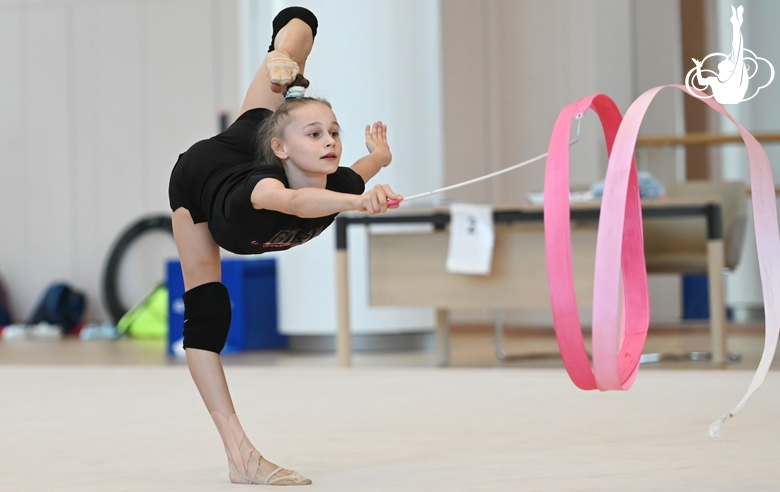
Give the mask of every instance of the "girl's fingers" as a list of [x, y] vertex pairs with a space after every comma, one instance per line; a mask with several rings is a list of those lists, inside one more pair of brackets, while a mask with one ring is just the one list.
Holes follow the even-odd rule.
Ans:
[[360, 202], [359, 211], [368, 213], [370, 215], [374, 215], [387, 212], [388, 209], [398, 208], [401, 201], [403, 201], [403, 197], [392, 191], [389, 185], [383, 184], [378, 184], [362, 196]]
[[389, 185], [385, 185], [385, 193], [388, 198], [387, 202], [388, 204], [388, 208], [394, 209], [399, 207], [401, 202], [403, 201], [403, 197], [397, 193], [393, 192]]
[[379, 212], [379, 205], [378, 200], [376, 194], [376, 187], [372, 188], [368, 194], [368, 197], [371, 205], [372, 215]]
[[372, 140], [377, 143], [387, 145], [387, 125], [383, 124], [380, 120], [371, 125], [367, 125], [365, 131], [365, 135], [367, 140]]
[[381, 186], [379, 186], [376, 193], [379, 207], [379, 211], [383, 213], [387, 211], [387, 195], [384, 188]]
[[386, 207], [384, 211], [388, 208], [398, 208], [401, 200], [399, 200], [400, 196], [393, 192], [389, 185], [381, 185], [383, 194], [385, 198], [383, 203]]

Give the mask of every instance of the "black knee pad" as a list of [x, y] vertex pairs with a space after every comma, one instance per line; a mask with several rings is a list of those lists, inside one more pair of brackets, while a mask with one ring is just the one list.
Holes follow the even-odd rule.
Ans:
[[316, 37], [318, 22], [316, 17], [312, 12], [305, 8], [301, 7], [288, 7], [279, 12], [273, 21], [273, 32], [270, 46], [268, 50], [269, 52], [274, 50], [274, 44], [276, 36], [281, 29], [289, 23], [292, 19], [297, 18], [303, 21], [311, 27], [313, 37]]
[[185, 349], [192, 348], [205, 350], [220, 353], [226, 342], [231, 321], [231, 305], [227, 288], [221, 282], [210, 282], [186, 291], [182, 298], [184, 305], [184, 338], [183, 345]]

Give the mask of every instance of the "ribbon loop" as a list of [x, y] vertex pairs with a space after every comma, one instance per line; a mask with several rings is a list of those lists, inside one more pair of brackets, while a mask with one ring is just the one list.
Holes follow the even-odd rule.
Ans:
[[[635, 378], [649, 322], [649, 312], [642, 232], [641, 211], [635, 162], [629, 151], [629, 159], [613, 164], [614, 144], [622, 119], [616, 104], [606, 95], [594, 95], [579, 100], [564, 108], [557, 119], [549, 147], [544, 187], [546, 252], [551, 301], [556, 334], [564, 364], [574, 384], [583, 389], [628, 389]], [[600, 118], [610, 159], [598, 231], [594, 297], [593, 338], [593, 370], [585, 349], [574, 290], [570, 231], [568, 134], [571, 121], [589, 109], [593, 109]], [[624, 293], [621, 326], [621, 347], [618, 353], [617, 325], [618, 287], [622, 262]]]
[[[667, 85], [648, 90], [633, 102], [623, 119], [614, 102], [605, 95], [592, 95], [566, 106], [559, 115], [552, 133], [545, 172], [544, 203], [545, 244], [550, 295], [556, 334], [564, 365], [574, 384], [581, 389], [627, 390], [635, 380], [649, 324], [649, 301], [643, 242], [641, 207], [635, 161], [633, 154], [641, 122], [655, 95], [667, 86], [689, 93], [683, 85]], [[598, 228], [593, 301], [593, 365], [592, 369], [585, 347], [577, 309], [572, 267], [569, 196], [569, 161], [568, 138], [571, 120], [589, 109], [595, 110], [602, 123], [609, 159]], [[736, 414], [763, 382], [775, 353], [780, 327], [780, 246], [773, 175], [767, 154], [757, 140], [714, 99], [701, 99], [704, 103], [725, 116], [736, 125], [745, 143], [749, 158], [755, 230], [767, 325], [764, 351], [756, 373], [745, 395], [736, 407], [712, 424], [710, 434], [719, 438], [721, 423]], [[618, 326], [618, 292], [621, 272], [623, 281], [622, 318]]]

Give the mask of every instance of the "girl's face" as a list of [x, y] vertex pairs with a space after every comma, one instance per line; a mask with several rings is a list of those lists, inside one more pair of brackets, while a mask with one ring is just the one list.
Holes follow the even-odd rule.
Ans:
[[273, 139], [272, 146], [274, 151], [281, 160], [290, 162], [306, 174], [331, 174], [337, 170], [342, 152], [342, 143], [340, 137], [340, 128], [334, 113], [327, 105], [317, 102], [313, 102], [296, 108], [290, 112], [290, 119], [287, 123], [280, 139]]

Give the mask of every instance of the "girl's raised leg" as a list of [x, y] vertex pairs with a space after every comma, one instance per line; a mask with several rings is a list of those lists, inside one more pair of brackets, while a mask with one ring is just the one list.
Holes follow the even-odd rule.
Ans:
[[265, 108], [274, 110], [284, 101], [283, 93], [286, 88], [295, 78], [298, 73], [303, 74], [306, 60], [311, 51], [313, 44], [313, 35], [311, 27], [300, 19], [294, 18], [278, 32], [274, 42], [274, 50], [268, 52], [248, 89], [239, 114], [254, 108]]

